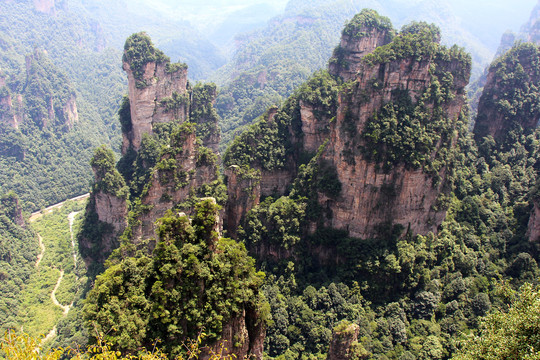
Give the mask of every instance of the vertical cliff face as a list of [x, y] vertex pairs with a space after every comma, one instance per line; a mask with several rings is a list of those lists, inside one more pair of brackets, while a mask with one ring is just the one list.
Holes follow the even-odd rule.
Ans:
[[527, 23], [522, 26], [521, 31], [525, 36], [525, 41], [530, 42], [536, 43], [540, 42], [540, 2], [534, 8], [531, 13], [530, 17]]
[[347, 81], [355, 79], [357, 73], [360, 69], [363, 57], [372, 52], [378, 47], [388, 44], [392, 39], [395, 33], [389, 18], [379, 16], [372, 10], [367, 10], [356, 16], [346, 25], [342, 33], [340, 44], [334, 51], [334, 53], [329, 63], [329, 72], [334, 75], [339, 76]]
[[225, 324], [219, 342], [204, 349], [199, 357], [202, 360], [209, 359], [212, 354], [220, 354], [224, 358], [232, 357], [240, 359], [250, 359], [263, 360], [263, 350], [265, 334], [266, 334], [264, 323], [260, 320], [260, 316], [256, 311], [243, 309], [241, 315], [232, 319]]
[[130, 132], [124, 133], [122, 150], [124, 154], [130, 147], [137, 151], [140, 147], [143, 134], [152, 134], [154, 125], [160, 123], [166, 123], [176, 120], [182, 122], [187, 118], [189, 98], [187, 91], [187, 67], [183, 64], [171, 64], [169, 59], [160, 51], [154, 48], [149, 37], [143, 33], [133, 35], [126, 41], [123, 60], [123, 69], [127, 72], [131, 118], [131, 125]]
[[125, 199], [102, 191], [92, 192], [93, 199], [95, 202], [95, 206], [98, 219], [102, 222], [109, 224], [113, 227], [115, 235], [120, 234], [123, 232], [127, 225], [127, 215], [128, 211]]
[[260, 183], [261, 179], [260, 172], [255, 170], [251, 170], [244, 169], [236, 165], [232, 165], [224, 171], [227, 179], [228, 199], [225, 211], [224, 228], [228, 230], [228, 235], [234, 238], [237, 238], [237, 230], [242, 219], [246, 216], [247, 212], [257, 205], [260, 201], [261, 194]]
[[214, 107], [217, 95], [217, 86], [214, 84], [197, 84], [192, 90], [190, 96], [190, 121], [197, 124], [197, 136], [200, 137], [204, 146], [210, 148], [213, 152], [217, 154], [220, 140], [221, 138], [218, 122], [219, 117]]
[[0, 78], [0, 123], [6, 124], [8, 126], [17, 130], [23, 119], [22, 108], [23, 110], [22, 96], [17, 94], [14, 100], [12, 95], [7, 88]]
[[506, 135], [511, 131], [520, 131], [519, 129], [530, 131], [537, 127], [540, 117], [540, 108], [536, 100], [540, 94], [537, 89], [540, 85], [540, 66], [537, 61], [540, 54], [538, 46], [530, 43], [517, 45], [493, 63], [490, 67], [485, 86], [478, 107], [478, 115], [474, 129], [475, 139], [479, 141], [486, 136], [491, 136], [497, 141], [503, 141]]
[[152, 173], [147, 189], [141, 197], [141, 206], [147, 209], [138, 217], [138, 224], [132, 228], [134, 242], [138, 242], [142, 239], [147, 239], [155, 236], [155, 221], [166, 213], [170, 209], [176, 208], [186, 211], [190, 210], [189, 197], [199, 193], [199, 189], [206, 184], [210, 184], [218, 179], [217, 164], [217, 157], [206, 148], [201, 147], [197, 142], [194, 126], [182, 126], [176, 133], [173, 133], [171, 137], [170, 151], [162, 156]]
[[530, 242], [537, 244], [540, 244], [540, 179], [537, 179], [536, 185], [532, 190], [531, 203], [532, 201], [532, 208], [528, 223], [527, 236]]
[[75, 94], [71, 94], [69, 98], [65, 104], [62, 109], [62, 111], [64, 115], [65, 121], [68, 127], [68, 128], [72, 129], [74, 125], [78, 122], [78, 113]]
[[124, 180], [116, 168], [114, 153], [104, 145], [95, 150], [94, 155], [91, 160], [91, 164], [95, 179], [87, 207], [81, 233], [79, 237], [79, 247], [83, 258], [88, 266], [103, 263], [114, 249], [118, 246], [117, 238], [127, 228], [128, 210], [127, 198], [128, 190]]
[[[183, 64], [171, 64], [169, 60], [159, 49], [155, 48], [150, 39], [145, 33], [137, 33], [127, 38], [122, 65], [128, 76], [129, 96], [123, 99], [119, 113], [123, 136], [122, 157], [119, 166], [131, 197], [133, 217], [128, 236], [134, 243], [140, 244], [145, 240], [155, 237], [155, 221], [169, 210], [185, 212], [189, 214], [197, 197], [214, 196], [220, 185], [217, 170], [217, 156], [212, 150], [216, 150], [220, 139], [217, 115], [213, 107], [217, 91], [214, 84], [197, 85], [191, 89], [187, 82], [187, 66]], [[113, 224], [111, 209], [122, 205], [113, 199], [96, 193], [95, 198], [96, 211], [101, 221]], [[120, 219], [127, 210], [118, 208]], [[127, 227], [123, 224], [114, 227], [119, 229]], [[96, 183], [101, 183], [96, 175]], [[147, 251], [153, 251], [151, 245]]]
[[[261, 171], [260, 195], [288, 195], [297, 202], [307, 198], [307, 213], [319, 215], [307, 219], [306, 229], [309, 234], [323, 228], [343, 230], [351, 237], [373, 238], [396, 225], [413, 234], [435, 233], [445, 217], [444, 197], [449, 191], [447, 176], [458, 137], [464, 129], [465, 87], [470, 76], [471, 58], [457, 47], [449, 48], [440, 45], [440, 31], [433, 25], [415, 23], [405, 26], [397, 36], [388, 21], [371, 10], [364, 10], [346, 26], [341, 43], [330, 62], [330, 71], [317, 74], [291, 97], [271, 120], [263, 120], [233, 143], [225, 157], [226, 163], [248, 166]], [[229, 198], [231, 209], [237, 209], [241, 217], [253, 204], [238, 196]], [[260, 241], [254, 251], [258, 254], [273, 247]], [[238, 182], [234, 181], [229, 184], [229, 193], [238, 194]], [[275, 157], [259, 155], [259, 147], [270, 154], [279, 154]], [[274, 193], [264, 183], [274, 184]], [[261, 222], [271, 226], [271, 218]], [[309, 165], [299, 166], [311, 157]], [[272, 177], [263, 173], [267, 168]], [[235, 219], [231, 224], [243, 223]]]
[[[78, 114], [76, 102], [76, 94], [67, 76], [56, 69], [48, 59], [45, 53], [37, 49], [33, 53], [25, 57], [26, 71], [27, 76], [26, 85], [22, 93], [22, 98], [17, 100], [17, 104], [23, 103], [24, 111], [39, 127], [44, 128], [54, 126], [62, 128], [71, 129], [78, 120]], [[15, 112], [15, 120], [19, 122], [21, 110]]]
[[25, 228], [25, 223], [24, 218], [22, 214], [22, 209], [20, 205], [19, 200], [14, 193], [8, 193], [0, 197], [0, 212], [8, 217], [12, 222], [21, 227]]
[[[465, 102], [464, 89], [468, 81], [469, 65], [458, 59], [440, 60], [436, 53], [422, 57], [420, 61], [411, 56], [389, 61], [365, 62], [359, 65], [354, 85], [350, 92], [341, 94], [335, 121], [331, 125], [330, 141], [321, 158], [336, 166], [338, 178], [341, 184], [341, 194], [335, 200], [319, 195], [319, 203], [333, 213], [326, 221], [326, 225], [334, 228], [347, 230], [351, 236], [363, 238], [375, 236], [381, 224], [399, 224], [415, 234], [435, 232], [445, 216], [445, 208], [437, 208], [437, 198], [445, 192], [446, 160], [442, 156], [455, 145], [456, 138], [454, 133]], [[448, 82], [446, 90], [448, 94], [445, 100], [434, 99], [433, 89], [445, 76]], [[415, 141], [420, 152], [408, 150], [400, 144], [385, 141]], [[423, 118], [417, 117], [409, 130], [407, 121], [421, 112]], [[420, 136], [433, 136], [436, 140], [428, 140], [424, 145]], [[401, 108], [400, 102], [406, 102], [409, 109]], [[419, 131], [419, 133], [406, 135], [406, 131]], [[437, 123], [441, 126], [438, 130], [433, 127]], [[385, 132], [389, 137], [384, 140]], [[413, 158], [419, 159], [412, 163]]]
[[529, 241], [538, 244], [540, 243], [540, 199], [536, 199], [533, 203], [533, 208], [529, 219], [527, 235], [529, 239]]
[[355, 355], [354, 343], [356, 343], [358, 339], [359, 330], [359, 326], [355, 324], [350, 324], [347, 326], [338, 326], [338, 328], [334, 329], [330, 346], [328, 353], [327, 360], [343, 360], [356, 359]]

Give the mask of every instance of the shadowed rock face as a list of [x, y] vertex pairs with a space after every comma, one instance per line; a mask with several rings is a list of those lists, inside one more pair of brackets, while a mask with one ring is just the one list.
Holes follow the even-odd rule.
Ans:
[[151, 134], [156, 123], [166, 123], [175, 120], [182, 122], [186, 120], [188, 113], [187, 68], [181, 68], [173, 72], [167, 72], [166, 67], [166, 62], [150, 62], [144, 65], [143, 75], [141, 80], [136, 79], [129, 63], [124, 60], [123, 68], [127, 73], [132, 126], [130, 132], [123, 134], [122, 154], [131, 146], [135, 151], [139, 150], [143, 134]]
[[126, 200], [102, 191], [98, 191], [92, 194], [92, 195], [95, 200], [96, 211], [99, 220], [113, 226], [114, 234], [121, 234], [127, 226], [127, 216], [128, 212]]
[[327, 357], [327, 360], [344, 360], [353, 359], [354, 353], [353, 355], [354, 350], [352, 349], [353, 343], [357, 342], [359, 333], [359, 326], [355, 324], [351, 324], [343, 330], [333, 332], [329, 350]]
[[[540, 85], [540, 68], [538, 64], [538, 47], [532, 44], [522, 44], [513, 48], [491, 65], [478, 107], [478, 116], [475, 123], [474, 134], [476, 140], [480, 141], [487, 136], [492, 136], [497, 142], [504, 141], [505, 136], [511, 131], [520, 127], [525, 131], [529, 131], [537, 127], [540, 119], [540, 110], [535, 99], [538, 95], [536, 90]], [[513, 75], [508, 76], [509, 72]]]

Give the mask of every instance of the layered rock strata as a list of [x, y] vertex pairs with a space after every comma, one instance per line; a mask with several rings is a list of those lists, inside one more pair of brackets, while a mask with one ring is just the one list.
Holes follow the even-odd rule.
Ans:
[[152, 61], [143, 65], [142, 76], [139, 80], [135, 75], [129, 62], [124, 59], [123, 68], [127, 73], [131, 116], [131, 128], [129, 132], [123, 134], [122, 154], [131, 146], [135, 151], [139, 150], [143, 134], [152, 134], [154, 125], [160, 123], [166, 123], [175, 120], [182, 122], [187, 118], [189, 97], [187, 91], [187, 67], [180, 67], [172, 71], [168, 70], [168, 61]]
[[171, 144], [171, 153], [163, 156], [153, 172], [146, 191], [141, 198], [142, 207], [146, 209], [138, 218], [138, 225], [133, 227], [133, 242], [139, 242], [143, 239], [153, 238], [156, 227], [155, 222], [158, 218], [163, 217], [168, 210], [185, 201], [190, 197], [191, 193], [202, 186], [218, 179], [217, 166], [216, 162], [207, 162], [201, 158], [201, 148], [197, 141], [194, 128], [186, 128], [184, 132], [179, 133], [177, 137]]
[[[446, 168], [442, 167], [436, 175], [442, 180], [435, 182], [432, 174], [428, 174], [421, 168], [415, 169], [404, 163], [395, 163], [389, 171], [384, 171], [378, 163], [364, 157], [357, 149], [365, 146], [365, 142], [359, 135], [363, 133], [366, 124], [382, 106], [395, 100], [396, 91], [406, 92], [415, 104], [431, 85], [433, 77], [429, 69], [435, 64], [432, 59], [416, 61], [411, 58], [406, 58], [372, 66], [361, 64], [355, 80], [357, 84], [348, 97], [341, 95], [335, 121], [331, 125], [330, 142], [321, 157], [336, 167], [339, 180], [342, 186], [340, 196], [334, 200], [319, 194], [319, 201], [323, 208], [331, 210], [332, 216], [324, 221], [327, 226], [348, 231], [351, 236], [363, 238], [376, 236], [378, 226], [382, 224], [399, 224], [414, 234], [426, 234], [430, 232], [436, 232], [446, 213], [445, 209], [436, 209], [437, 199], [444, 190], [446, 174]], [[467, 84], [468, 77], [462, 77], [454, 76], [453, 91], [455, 96], [441, 107], [447, 121], [455, 126], [465, 103], [464, 88]], [[351, 118], [354, 123], [353, 137], [344, 129], [350, 127]], [[432, 151], [433, 159], [443, 145], [439, 143]], [[449, 70], [463, 65], [451, 63], [447, 65]], [[433, 111], [434, 105], [430, 104], [427, 109]], [[374, 83], [378, 84], [378, 89], [373, 87]]]

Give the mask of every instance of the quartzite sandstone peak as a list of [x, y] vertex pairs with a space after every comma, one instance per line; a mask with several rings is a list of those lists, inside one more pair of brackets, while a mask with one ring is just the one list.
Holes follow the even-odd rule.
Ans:
[[[185, 121], [188, 115], [187, 66], [174, 66], [166, 56], [158, 50], [154, 48], [148, 36], [142, 32], [131, 36], [126, 42], [123, 60], [123, 69], [127, 72], [131, 118], [131, 127], [128, 132], [123, 134], [122, 154], [126, 152], [130, 146], [137, 152], [140, 147], [143, 134], [152, 134], [154, 125], [160, 123], [166, 123], [174, 120]], [[133, 56], [128, 52], [133, 49]]]
[[[360, 61], [352, 88], [348, 94], [341, 93], [335, 121], [330, 123], [330, 141], [321, 158], [328, 161], [335, 166], [342, 187], [340, 196], [332, 200], [319, 193], [319, 201], [322, 206], [331, 210], [332, 215], [324, 222], [327, 226], [348, 231], [351, 236], [363, 238], [376, 236], [378, 227], [383, 224], [399, 224], [414, 234], [425, 234], [436, 231], [446, 214], [446, 209], [437, 206], [439, 196], [445, 192], [447, 165], [443, 159], [437, 168], [426, 172], [426, 163], [437, 161], [439, 154], [452, 150], [457, 140], [456, 128], [465, 103], [464, 89], [468, 82], [470, 71], [470, 62], [452, 53], [444, 61], [437, 51], [421, 55], [407, 54], [400, 57], [398, 52], [384, 60], [384, 52], [394, 48], [396, 52], [400, 49], [392, 45], [405, 42], [410, 33], [402, 32], [392, 43], [376, 49], [381, 52], [367, 61]], [[448, 132], [446, 138], [440, 136], [437, 142], [430, 147], [424, 164], [411, 165], [407, 156], [394, 163], [386, 171], [379, 161], [373, 161], [379, 154], [373, 156], [373, 136], [379, 136], [384, 129], [378, 129], [365, 136], [368, 125], [379, 126], [372, 120], [385, 106], [392, 104], [395, 110], [404, 97], [411, 101], [414, 112], [403, 116], [397, 111], [397, 118], [405, 122], [405, 116], [417, 116], [417, 112], [423, 112], [425, 124], [423, 131], [427, 131], [432, 124], [441, 121]], [[433, 100], [432, 87], [438, 86], [444, 76], [449, 80], [446, 90], [449, 94], [441, 104]], [[432, 41], [423, 45], [438, 48], [439, 35], [435, 33]], [[419, 133], [410, 136], [418, 149], [422, 146]], [[391, 149], [384, 145], [377, 150], [389, 153]], [[384, 159], [395, 154], [383, 154]], [[396, 130], [398, 137], [400, 131], [398, 123]], [[408, 140], [403, 134], [400, 141]], [[383, 60], [376, 59], [382, 54]], [[371, 159], [364, 155], [369, 152]], [[412, 121], [424, 121], [418, 118]]]
[[476, 141], [480, 141], [486, 136], [491, 136], [497, 141], [502, 141], [511, 130], [519, 130], [531, 131], [537, 127], [540, 117], [540, 108], [537, 99], [540, 94], [538, 90], [540, 86], [540, 68], [539, 57], [540, 51], [537, 45], [530, 43], [524, 43], [515, 46], [505, 54], [498, 59], [490, 66], [485, 86], [478, 105], [478, 116], [475, 123], [474, 132]]
[[[436, 232], [446, 213], [445, 207], [439, 205], [440, 195], [447, 192], [448, 155], [456, 144], [465, 103], [464, 89], [470, 76], [470, 57], [457, 47], [449, 49], [439, 44], [440, 34], [435, 26], [422, 23], [413, 23], [396, 36], [387, 19], [370, 10], [365, 10], [346, 25], [340, 46], [336, 50], [329, 66], [331, 74], [341, 77], [342, 85], [334, 105], [293, 97], [297, 105], [287, 116], [300, 119], [300, 123], [289, 128], [293, 158], [298, 159], [301, 153], [314, 153], [322, 145], [326, 144], [319, 157], [319, 164], [334, 169], [341, 186], [340, 195], [329, 196], [321, 191], [308, 196], [316, 196], [324, 215], [309, 227], [312, 231], [318, 226], [346, 230], [350, 236], [364, 238], [377, 236], [381, 225], [398, 224], [415, 235]], [[287, 165], [281, 169], [284, 186], [274, 187], [274, 194], [284, 195], [296, 175], [294, 168]], [[381, 142], [385, 131], [394, 131], [399, 138], [393, 145]], [[262, 175], [252, 198], [265, 194], [262, 188], [267, 179]], [[243, 182], [234, 181], [229, 184], [229, 194], [238, 194], [234, 186]], [[406, 127], [418, 127], [408, 135], [402, 133]], [[241, 208], [244, 213], [249, 202], [243, 198]], [[321, 88], [313, 90], [313, 94], [322, 94], [327, 90]], [[372, 128], [390, 126], [395, 119], [394, 127], [376, 130]], [[427, 142], [422, 144], [421, 136], [429, 134]], [[259, 164], [253, 162], [252, 167], [264, 171]], [[399, 108], [406, 102], [407, 111]], [[283, 109], [275, 117], [282, 118]]]

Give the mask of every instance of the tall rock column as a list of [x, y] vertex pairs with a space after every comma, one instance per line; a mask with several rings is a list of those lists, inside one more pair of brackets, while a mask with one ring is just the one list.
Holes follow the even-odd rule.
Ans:
[[[445, 208], [438, 205], [439, 196], [449, 190], [445, 187], [449, 154], [455, 146], [465, 100], [464, 90], [470, 75], [470, 57], [456, 49], [448, 49], [438, 44], [441, 35], [435, 26], [422, 23], [413, 23], [402, 30], [391, 43], [378, 47], [357, 61], [357, 71], [352, 79], [348, 67], [334, 68], [332, 72], [343, 77], [344, 81], [354, 80], [349, 89], [340, 93], [335, 121], [330, 122], [330, 140], [320, 158], [336, 168], [341, 191], [338, 197], [332, 199], [322, 194], [318, 194], [320, 206], [328, 211], [325, 226], [349, 231], [350, 236], [364, 238], [379, 236], [381, 227], [397, 224], [414, 234], [424, 234], [436, 231], [446, 214]], [[369, 41], [362, 37], [354, 38], [360, 44], [377, 44], [381, 35], [375, 32], [376, 39]], [[408, 43], [415, 44], [410, 52], [401, 51]], [[349, 43], [351, 38], [344, 33], [344, 37]]]
[[478, 105], [478, 116], [475, 123], [474, 134], [476, 140], [480, 141], [486, 136], [491, 136], [497, 141], [503, 141], [510, 131], [522, 129], [529, 132], [538, 126], [540, 118], [540, 106], [537, 99], [540, 95], [540, 72], [538, 64], [540, 53], [538, 46], [530, 43], [518, 44], [490, 66], [485, 86]]
[[126, 153], [127, 149], [131, 147], [137, 151], [140, 147], [143, 134], [152, 134], [154, 126], [159, 123], [166, 123], [174, 120], [185, 121], [188, 114], [189, 97], [187, 91], [187, 64], [171, 64], [169, 59], [159, 50], [154, 47], [149, 37], [144, 33], [137, 33], [129, 37], [125, 43], [123, 61], [123, 69], [127, 72], [131, 115], [131, 123], [128, 132], [123, 134], [122, 153]]
[[334, 329], [328, 353], [327, 360], [343, 360], [362, 359], [367, 358], [358, 348], [358, 343], [357, 345], [359, 330], [359, 326], [355, 324], [348, 324], [344, 323], [339, 325]]
[[395, 34], [395, 32], [390, 21], [387, 17], [380, 16], [373, 10], [364, 10], [353, 18], [345, 27], [343, 31], [339, 46], [334, 51], [334, 53], [329, 63], [329, 69], [330, 73], [341, 77], [346, 81], [354, 79], [361, 66], [361, 59], [366, 55], [374, 51], [376, 48], [389, 43]]
[[95, 178], [84, 220], [82, 234], [79, 238], [79, 245], [82, 256], [88, 265], [95, 265], [103, 262], [117, 246], [117, 237], [127, 228], [128, 208], [127, 200], [128, 196], [128, 189], [123, 178], [115, 167], [114, 153], [104, 145], [95, 150], [91, 163]]

